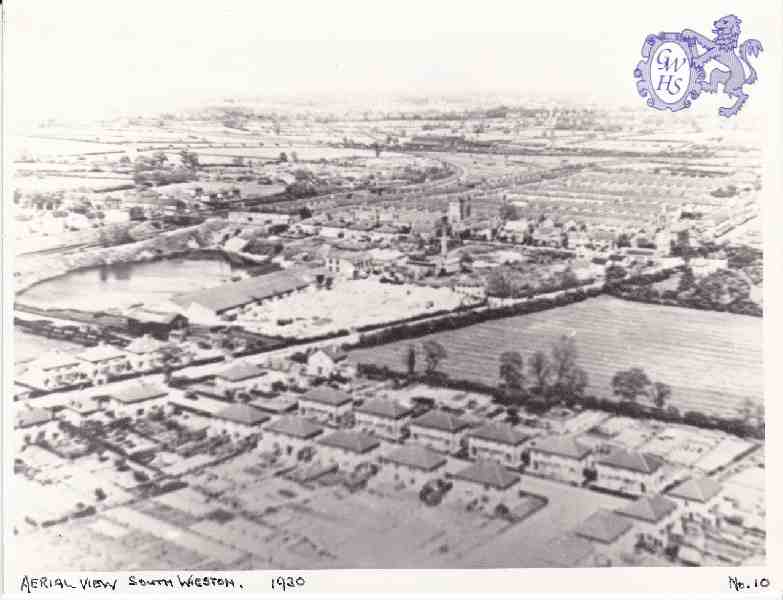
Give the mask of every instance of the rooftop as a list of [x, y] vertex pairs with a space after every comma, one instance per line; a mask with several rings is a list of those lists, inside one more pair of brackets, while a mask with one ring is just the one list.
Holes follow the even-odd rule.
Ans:
[[665, 464], [663, 460], [649, 453], [642, 453], [630, 450], [620, 448], [611, 452], [609, 455], [598, 458], [595, 463], [599, 464], [624, 469], [647, 474], [651, 474], [655, 472]]
[[521, 480], [519, 475], [510, 471], [494, 461], [477, 461], [464, 469], [454, 474], [454, 478], [490, 486], [497, 489], [503, 490], [507, 489]]
[[538, 558], [541, 564], [535, 566], [562, 567], [574, 567], [584, 563], [595, 552], [592, 544], [585, 539], [574, 535], [566, 535], [548, 542], [544, 544]]
[[239, 363], [235, 363], [220, 372], [216, 373], [216, 377], [231, 382], [238, 382], [262, 376], [267, 371], [257, 366], [243, 361]]
[[341, 406], [352, 401], [351, 396], [346, 393], [327, 386], [322, 386], [311, 389], [303, 395], [303, 399], [332, 406]]
[[615, 511], [619, 514], [636, 519], [652, 523], [657, 523], [669, 515], [676, 509], [677, 505], [671, 500], [659, 495], [654, 496], [645, 496]]
[[412, 413], [411, 409], [406, 408], [397, 402], [391, 399], [381, 398], [374, 398], [367, 401], [361, 406], [356, 408], [355, 412], [363, 413], [395, 420], [403, 418]]
[[124, 349], [127, 351], [136, 354], [144, 354], [157, 351], [166, 346], [167, 344], [156, 339], [149, 335], [145, 335], [135, 339]]
[[323, 428], [309, 420], [300, 417], [293, 416], [289, 417], [283, 417], [269, 424], [266, 429], [270, 431], [302, 439], [308, 439], [316, 436], [323, 432]]
[[161, 388], [156, 385], [148, 383], [134, 383], [116, 392], [112, 392], [109, 396], [114, 399], [124, 404], [130, 404], [157, 398], [164, 397], [168, 394], [167, 390]]
[[321, 437], [318, 441], [319, 444], [350, 451], [359, 454], [363, 454], [376, 448], [380, 445], [380, 441], [372, 436], [353, 431], [339, 430]]
[[502, 423], [489, 422], [485, 424], [469, 433], [469, 437], [476, 438], [516, 446], [525, 441], [528, 437], [508, 424]]
[[468, 427], [469, 423], [459, 418], [452, 414], [438, 410], [432, 410], [411, 421], [411, 425], [453, 433], [461, 431]]
[[112, 359], [125, 357], [127, 353], [125, 351], [115, 347], [107, 345], [100, 345], [88, 349], [78, 355], [78, 358], [90, 362], [98, 362]]
[[269, 420], [269, 416], [259, 410], [245, 404], [231, 404], [220, 412], [215, 415], [216, 418], [247, 425], [256, 425]]
[[671, 491], [667, 492], [669, 496], [703, 503], [707, 502], [721, 492], [722, 488], [721, 483], [709, 478], [697, 478], [690, 479], [676, 486]]
[[126, 317], [137, 321], [164, 324], [171, 324], [180, 316], [179, 313], [171, 312], [158, 311], [146, 308], [137, 308], [126, 313]]
[[534, 451], [577, 459], [582, 459], [591, 452], [590, 448], [570, 437], [558, 437], [560, 436], [536, 440], [530, 451]]
[[630, 530], [633, 526], [633, 522], [629, 519], [616, 513], [602, 509], [592, 515], [578, 526], [574, 533], [587, 539], [607, 544], [611, 544]]
[[16, 428], [24, 428], [42, 424], [52, 420], [52, 415], [49, 410], [37, 408], [21, 411], [16, 416]]
[[219, 313], [229, 309], [245, 305], [255, 301], [277, 296], [309, 286], [307, 282], [298, 275], [282, 271], [254, 277], [240, 281], [198, 291], [176, 295], [172, 300], [180, 306], [187, 307], [194, 303]]
[[424, 447], [414, 444], [405, 444], [384, 457], [389, 461], [398, 464], [426, 471], [432, 471], [446, 463], [447, 459], [441, 455]]

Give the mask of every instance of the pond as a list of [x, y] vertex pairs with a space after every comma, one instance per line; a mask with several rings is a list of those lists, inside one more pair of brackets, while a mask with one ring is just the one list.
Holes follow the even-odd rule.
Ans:
[[153, 305], [165, 302], [174, 295], [217, 286], [248, 274], [247, 268], [234, 266], [228, 260], [221, 258], [169, 258], [157, 261], [108, 265], [78, 270], [37, 284], [19, 295], [17, 301], [43, 308], [70, 308], [95, 311], [122, 310], [137, 304]]

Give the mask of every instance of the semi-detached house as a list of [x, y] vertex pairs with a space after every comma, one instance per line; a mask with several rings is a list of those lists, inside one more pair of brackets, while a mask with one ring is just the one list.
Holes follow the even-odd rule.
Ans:
[[353, 405], [352, 396], [342, 391], [326, 386], [320, 386], [312, 389], [303, 394], [299, 401], [299, 415], [322, 423], [337, 427], [349, 425], [352, 417]]
[[447, 461], [446, 457], [427, 448], [416, 444], [404, 444], [381, 458], [382, 467], [377, 477], [378, 482], [403, 487], [411, 487], [418, 490], [422, 488], [427, 482], [444, 477]]
[[412, 420], [409, 425], [411, 441], [418, 443], [440, 452], [454, 454], [460, 450], [462, 437], [465, 431], [469, 427], [469, 423], [450, 413], [438, 410], [432, 410]]
[[604, 456], [595, 459], [595, 469], [597, 475], [595, 485], [601, 488], [631, 495], [657, 494], [665, 485], [666, 477], [665, 462], [660, 458], [648, 453], [644, 453], [618, 448]]
[[361, 406], [354, 408], [355, 425], [357, 429], [381, 438], [397, 441], [401, 440], [405, 434], [405, 427], [409, 422], [412, 411], [392, 399], [384, 398], [376, 398], [365, 401]]
[[467, 433], [469, 453], [470, 458], [495, 460], [508, 467], [518, 467], [522, 462], [522, 454], [525, 447], [525, 442], [530, 438], [508, 424], [489, 422], [484, 425]]
[[557, 436], [532, 441], [529, 449], [530, 459], [528, 468], [531, 473], [575, 484], [581, 484], [585, 477], [584, 471], [589, 465], [588, 461], [592, 450], [572, 437]]

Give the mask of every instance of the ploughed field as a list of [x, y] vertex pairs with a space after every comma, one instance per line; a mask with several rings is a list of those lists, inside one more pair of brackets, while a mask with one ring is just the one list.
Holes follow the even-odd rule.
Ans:
[[[445, 347], [449, 356], [438, 368], [450, 377], [492, 384], [498, 383], [499, 355], [508, 350], [520, 351], [526, 363], [536, 350], [549, 351], [552, 344], [562, 335], [573, 335], [579, 354], [578, 363], [589, 375], [588, 392], [612, 398], [611, 379], [616, 371], [641, 366], [652, 380], [667, 383], [673, 390], [669, 402], [683, 410], [696, 410], [709, 414], [735, 416], [747, 397], [759, 403], [763, 398], [762, 341], [762, 318], [631, 302], [607, 296], [602, 296], [578, 303], [534, 314], [498, 320], [415, 339], [355, 350], [350, 353], [352, 361], [388, 366], [397, 371], [405, 371], [405, 352], [409, 344], [434, 338]], [[423, 355], [419, 353], [416, 370], [424, 369]]]

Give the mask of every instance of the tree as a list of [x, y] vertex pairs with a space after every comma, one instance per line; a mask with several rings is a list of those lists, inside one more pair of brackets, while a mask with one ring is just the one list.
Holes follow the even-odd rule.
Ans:
[[690, 267], [686, 267], [683, 271], [678, 284], [678, 292], [690, 290], [694, 288], [695, 284], [695, 278], [692, 270]]
[[406, 351], [405, 359], [408, 375], [411, 376], [415, 373], [416, 365], [416, 349], [414, 345], [410, 344]]
[[279, 153], [278, 162], [288, 162], [288, 157], [286, 153], [284, 152]]
[[244, 166], [244, 161], [243, 157], [239, 156], [237, 156], [233, 158], [232, 163], [234, 166]]
[[518, 390], [522, 388], [524, 377], [524, 364], [522, 356], [519, 352], [511, 351], [500, 354], [500, 360], [499, 373], [500, 377], [505, 383], [508, 388], [512, 390]]
[[434, 340], [428, 340], [422, 343], [422, 349], [425, 355], [426, 369], [426, 373], [430, 374], [434, 373], [441, 362], [446, 359], [448, 355], [444, 347], [438, 342]]
[[191, 152], [186, 149], [180, 150], [180, 157], [182, 162], [184, 166], [192, 170], [197, 169], [200, 165], [198, 156], [195, 152]]
[[566, 381], [571, 375], [574, 368], [576, 368], [576, 360], [578, 355], [573, 335], [569, 336], [563, 335], [558, 341], [553, 344], [551, 351], [551, 360], [553, 379], [553, 385], [555, 389], [560, 389]]
[[296, 151], [292, 151], [291, 154], [291, 161], [294, 162], [298, 162], [298, 155]]
[[536, 351], [530, 359], [528, 365], [529, 370], [534, 380], [536, 389], [542, 393], [546, 393], [549, 384], [551, 373], [551, 365], [548, 356], [542, 351]]
[[624, 371], [618, 371], [613, 377], [611, 382], [614, 394], [630, 402], [634, 402], [638, 396], [644, 392], [652, 383], [643, 370], [635, 367]]
[[657, 408], [662, 410], [672, 393], [671, 387], [664, 383], [660, 382], [654, 382], [651, 387], [650, 392], [650, 398], [652, 402]]
[[516, 220], [520, 219], [520, 215], [518, 207], [512, 204], [502, 204], [499, 210], [500, 218], [505, 221]]

